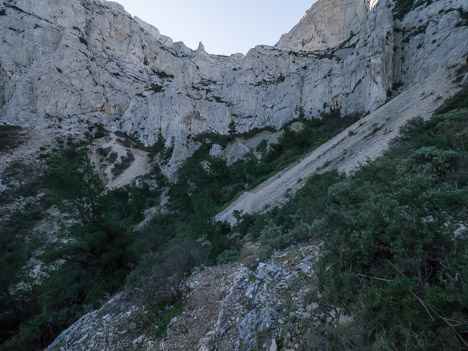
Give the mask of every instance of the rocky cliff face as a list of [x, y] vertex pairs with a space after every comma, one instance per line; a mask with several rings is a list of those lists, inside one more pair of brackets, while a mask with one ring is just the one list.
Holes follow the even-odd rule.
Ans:
[[329, 1], [318, 1], [309, 9], [298, 24], [288, 33], [282, 36], [277, 46], [298, 51], [309, 50], [313, 51], [322, 49], [333, 48], [338, 46], [352, 35], [359, 32], [362, 26], [367, 20], [378, 0], [333, 0]]
[[396, 89], [405, 89], [419, 83], [439, 68], [455, 62], [468, 53], [467, 31], [462, 14], [467, 5], [464, 0], [439, 0], [410, 12], [400, 21], [394, 19], [391, 0], [322, 0], [313, 5], [299, 24], [274, 47], [258, 46], [245, 55], [217, 56], [206, 53], [202, 45], [194, 51], [161, 35], [157, 29], [130, 15], [118, 4], [96, 0], [0, 0], [0, 29], [2, 33], [0, 44], [0, 122], [36, 129], [45, 134], [81, 134], [92, 124], [101, 123], [109, 130], [120, 130], [136, 137], [146, 144], [152, 144], [163, 137], [167, 146], [174, 146], [174, 152], [166, 170], [169, 175], [198, 146], [193, 136], [208, 132], [227, 134], [229, 123], [234, 122], [238, 133], [266, 127], [278, 128], [290, 121], [302, 117], [311, 118], [334, 109], [346, 114], [370, 112], [382, 105]]

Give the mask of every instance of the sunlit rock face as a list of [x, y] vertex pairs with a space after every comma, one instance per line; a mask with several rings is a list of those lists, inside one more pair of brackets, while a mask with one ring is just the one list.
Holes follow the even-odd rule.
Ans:
[[238, 133], [266, 127], [278, 128], [290, 121], [300, 117], [313, 118], [337, 109], [343, 114], [364, 113], [375, 110], [387, 100], [392, 88], [406, 89], [420, 82], [437, 69], [457, 61], [468, 53], [468, 31], [457, 8], [468, 6], [465, 0], [439, 0], [410, 12], [401, 22], [393, 20], [391, 0], [318, 0], [293, 30], [282, 37], [276, 47], [258, 46], [245, 55], [219, 56], [207, 54], [202, 45], [196, 51], [161, 35], [158, 30], [125, 12], [121, 5], [97, 0], [0, 0], [0, 121], [32, 128], [44, 133], [83, 134], [93, 123], [100, 123], [110, 130], [120, 130], [136, 137], [146, 144], [152, 144], [163, 137], [167, 146], [174, 146], [173, 155], [165, 170], [170, 175], [196, 148], [195, 135], [208, 132], [228, 134], [230, 122], [234, 122]]
[[362, 26], [368, 19], [371, 12], [379, 0], [328, 0], [326, 1], [317, 1], [306, 13], [298, 24], [288, 33], [282, 36], [277, 46], [294, 50], [317, 50], [336, 47], [354, 33], [360, 32]]

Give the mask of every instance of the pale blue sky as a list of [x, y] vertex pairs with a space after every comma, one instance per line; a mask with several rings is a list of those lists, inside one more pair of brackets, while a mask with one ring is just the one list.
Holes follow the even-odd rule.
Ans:
[[129, 13], [142, 19], [158, 28], [162, 34], [170, 37], [175, 41], [182, 41], [188, 46], [194, 49], [198, 48], [198, 44], [201, 40], [209, 53], [228, 55], [239, 52], [245, 53], [256, 45], [263, 44], [273, 45], [278, 41], [281, 35], [289, 31], [302, 17], [306, 10], [310, 8], [315, 0], [174, 0], [114, 0], [123, 5]]

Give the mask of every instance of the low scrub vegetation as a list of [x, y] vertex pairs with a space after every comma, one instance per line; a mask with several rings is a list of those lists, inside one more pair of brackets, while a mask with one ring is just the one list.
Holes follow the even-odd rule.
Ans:
[[134, 162], [135, 158], [132, 152], [128, 150], [126, 155], [120, 157], [120, 162], [116, 163], [113, 167], [111, 171], [114, 177], [114, 178], [118, 176], [131, 166], [132, 163]]
[[15, 148], [21, 144], [21, 139], [19, 135], [21, 128], [13, 126], [5, 125], [0, 125], [0, 153], [3, 152], [10, 150]]
[[[177, 183], [168, 184], [158, 167], [148, 176], [136, 184], [112, 191], [106, 190], [90, 162], [86, 149], [78, 146], [56, 150], [49, 155], [39, 187], [48, 194], [47, 208], [53, 202], [61, 212], [63, 220], [56, 242], [38, 257], [45, 264], [47, 276], [23, 293], [13, 287], [27, 279], [23, 274], [24, 262], [38, 246], [29, 240], [33, 223], [41, 217], [41, 208], [23, 227], [25, 212], [11, 219], [19, 225], [2, 244], [0, 314], [2, 350], [40, 350], [49, 344], [59, 333], [84, 313], [100, 305], [108, 296], [125, 287], [129, 296], [147, 305], [151, 313], [151, 326], [158, 325], [155, 337], [162, 337], [170, 318], [181, 311], [186, 276], [199, 264], [225, 263], [236, 259], [244, 235], [261, 242], [260, 258], [267, 259], [274, 251], [302, 241], [321, 242], [322, 253], [316, 268], [316, 284], [323, 306], [338, 307], [354, 316], [352, 332], [317, 328], [305, 342], [309, 348], [355, 350], [462, 350], [467, 340], [467, 270], [468, 136], [466, 95], [465, 91], [451, 100], [428, 121], [417, 119], [408, 124], [386, 154], [350, 176], [330, 172], [312, 177], [303, 189], [286, 206], [258, 216], [245, 216], [233, 229], [224, 223], [213, 222], [213, 216], [243, 191], [252, 188], [331, 138], [358, 118], [327, 115], [320, 120], [304, 121], [304, 128], [299, 133], [287, 128], [276, 144], [259, 146], [256, 154], [228, 166], [224, 160], [210, 156], [209, 151], [216, 138], [201, 138], [201, 146], [179, 171]], [[165, 208], [142, 227], [134, 227], [145, 218], [144, 210], [160, 204], [160, 196], [163, 189], [167, 190]]]
[[321, 256], [316, 268], [317, 274], [315, 283], [322, 304], [331, 308], [337, 307], [354, 316], [351, 335], [342, 329], [331, 331], [325, 328], [310, 340], [310, 349], [373, 350], [465, 350], [468, 344], [468, 156], [468, 109], [465, 89], [443, 107], [428, 121], [418, 118], [407, 124], [384, 156], [348, 176], [330, 172], [312, 177], [303, 189], [286, 206], [261, 216], [246, 216], [236, 230], [256, 236], [262, 244], [261, 256], [265, 259], [274, 251], [304, 240], [311, 240], [321, 244]]

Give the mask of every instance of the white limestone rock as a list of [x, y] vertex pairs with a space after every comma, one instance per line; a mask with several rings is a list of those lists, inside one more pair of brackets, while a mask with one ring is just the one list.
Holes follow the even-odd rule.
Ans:
[[287, 48], [298, 51], [303, 50], [318, 50], [336, 47], [344, 41], [349, 38], [350, 34], [359, 32], [362, 26], [378, 0], [326, 0], [324, 1], [317, 1], [306, 13], [298, 24], [288, 33], [283, 35], [277, 45], [283, 48]]
[[177, 168], [198, 146], [193, 136], [208, 132], [228, 135], [230, 122], [234, 122], [237, 133], [243, 133], [258, 128], [272, 127], [277, 129], [298, 117], [313, 118], [337, 109], [343, 114], [361, 114], [373, 111], [386, 102], [393, 89], [400, 92], [420, 83], [439, 68], [452, 64], [468, 54], [468, 26], [462, 25], [459, 8], [468, 8], [464, 0], [438, 0], [427, 6], [419, 6], [400, 22], [393, 19], [391, 0], [320, 0], [315, 3], [300, 23], [274, 47], [256, 46], [246, 55], [217, 56], [206, 53], [202, 43], [196, 51], [161, 35], [157, 29], [130, 15], [119, 4], [97, 0], [0, 0], [0, 34], [0, 122], [23, 126], [51, 134], [81, 135], [93, 124], [101, 123], [111, 131], [124, 131], [150, 146], [163, 137], [167, 146], [174, 146], [173, 156], [163, 171], [170, 177]]

